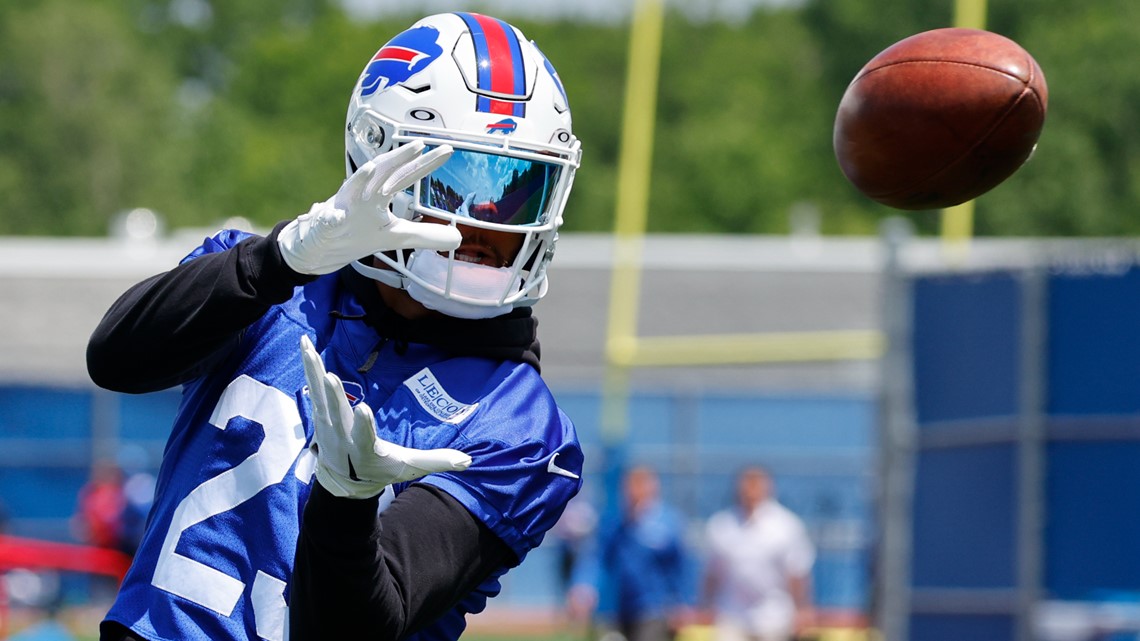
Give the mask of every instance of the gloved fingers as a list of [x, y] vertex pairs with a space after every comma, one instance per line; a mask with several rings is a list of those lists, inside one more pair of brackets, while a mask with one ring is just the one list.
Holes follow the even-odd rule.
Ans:
[[350, 457], [356, 462], [357, 473], [370, 481], [387, 485], [402, 480], [392, 476], [391, 469], [399, 467], [399, 462], [389, 459], [385, 454], [392, 445], [378, 436], [374, 414], [370, 407], [361, 402], [353, 410], [352, 436], [353, 450]]
[[472, 462], [470, 456], [459, 450], [444, 448], [425, 450], [405, 449], [404, 461], [408, 468], [408, 472], [416, 471], [416, 476], [405, 475], [404, 481], [439, 472], [462, 471], [468, 468]]
[[360, 403], [353, 410], [351, 437], [356, 455], [363, 457], [362, 461], [368, 461], [375, 457], [377, 449], [376, 445], [380, 440], [377, 434], [375, 419], [372, 409], [365, 403]]
[[424, 450], [404, 447], [376, 437], [373, 447], [376, 457], [390, 461], [394, 464], [398, 462], [403, 464], [403, 468], [394, 482], [410, 480], [438, 472], [465, 470], [471, 463], [470, 456], [458, 450], [446, 448]]
[[413, 140], [377, 156], [365, 164], [362, 168], [370, 168], [388, 177], [398, 168], [413, 161], [416, 157], [422, 155], [425, 144], [423, 140]]
[[326, 373], [323, 380], [326, 399], [329, 405], [329, 413], [336, 432], [336, 437], [340, 438], [347, 443], [351, 444], [351, 433], [353, 416], [350, 404], [345, 394], [341, 380], [334, 373]]
[[418, 479], [433, 473], [465, 470], [471, 463], [471, 457], [460, 451], [446, 448], [427, 450], [420, 450], [401, 446], [378, 437], [374, 416], [371, 409], [361, 403], [355, 408], [352, 435], [354, 449], [352, 455], [358, 473], [371, 481], [385, 485]]
[[338, 191], [335, 200], [336, 208], [345, 209], [353, 202], [368, 201], [371, 197], [396, 169], [412, 161], [421, 154], [424, 147], [423, 141], [416, 140], [375, 157], [357, 169], [342, 185]]
[[423, 154], [418, 155], [405, 164], [395, 167], [394, 170], [384, 182], [380, 190], [381, 196], [388, 197], [411, 186], [447, 162], [453, 152], [453, 148], [449, 145], [441, 145]]
[[366, 191], [368, 185], [373, 178], [376, 167], [374, 159], [359, 168], [343, 182], [333, 199], [335, 207], [339, 209], [344, 209], [351, 203], [358, 202]]
[[402, 219], [394, 218], [385, 231], [385, 236], [389, 249], [425, 249], [439, 251], [449, 251], [458, 247], [462, 240], [462, 234], [455, 226], [424, 222], [415, 222]]
[[415, 164], [418, 158], [422, 157], [425, 143], [419, 139], [400, 146], [373, 159], [364, 165], [361, 170], [366, 172], [367, 179], [360, 195], [360, 200], [369, 201], [377, 192], [386, 197], [391, 193], [383, 193], [382, 188], [391, 177], [399, 173], [404, 167]]
[[326, 398], [324, 383], [325, 370], [322, 359], [307, 335], [302, 335], [301, 340], [301, 355], [315, 421], [319, 424], [323, 421], [327, 425], [330, 421], [329, 408]]

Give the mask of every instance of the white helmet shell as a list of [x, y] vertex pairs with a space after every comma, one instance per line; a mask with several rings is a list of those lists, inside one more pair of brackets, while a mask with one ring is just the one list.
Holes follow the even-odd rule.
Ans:
[[[494, 316], [538, 300], [546, 291], [546, 268], [552, 256], [562, 213], [580, 158], [580, 143], [572, 134], [570, 110], [561, 80], [541, 51], [516, 28], [500, 20], [470, 12], [429, 15], [382, 46], [365, 67], [352, 94], [346, 118], [346, 169], [349, 174], [372, 158], [410, 140], [422, 139], [430, 146], [448, 143], [456, 150], [448, 163], [393, 202], [394, 214], [413, 219], [429, 216], [458, 224], [523, 234], [522, 248], [507, 267], [466, 264], [448, 255], [446, 269], [440, 269], [439, 259], [416, 258], [424, 252], [376, 254], [389, 269], [376, 269], [354, 262], [358, 272], [408, 290], [419, 302], [454, 316], [475, 318]], [[502, 283], [502, 291], [487, 292], [486, 283]], [[475, 287], [463, 282], [470, 277], [479, 282]], [[432, 269], [415, 269], [417, 263]]]

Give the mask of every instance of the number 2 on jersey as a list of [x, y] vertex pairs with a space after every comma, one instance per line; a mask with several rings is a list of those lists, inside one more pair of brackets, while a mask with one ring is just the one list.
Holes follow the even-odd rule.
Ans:
[[[305, 434], [295, 399], [281, 391], [244, 375], [232, 381], [222, 394], [210, 420], [215, 427], [224, 430], [231, 419], [241, 417], [260, 424], [266, 433], [259, 449], [236, 466], [204, 482], [193, 490], [179, 503], [164, 541], [152, 582], [157, 587], [210, 609], [223, 616], [229, 617], [246, 587], [242, 581], [175, 551], [182, 533], [193, 525], [237, 507], [264, 489], [282, 481], [305, 446]], [[288, 577], [278, 578], [258, 571], [253, 591], [256, 625], [259, 635], [270, 639], [281, 638], [285, 617], [284, 586]]]

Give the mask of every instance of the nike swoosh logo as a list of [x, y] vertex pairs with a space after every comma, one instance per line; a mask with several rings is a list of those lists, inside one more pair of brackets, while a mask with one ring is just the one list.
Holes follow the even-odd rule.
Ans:
[[555, 452], [551, 457], [548, 463], [547, 470], [548, 472], [576, 480], [581, 478], [578, 475], [556, 465], [555, 460], [559, 453]]

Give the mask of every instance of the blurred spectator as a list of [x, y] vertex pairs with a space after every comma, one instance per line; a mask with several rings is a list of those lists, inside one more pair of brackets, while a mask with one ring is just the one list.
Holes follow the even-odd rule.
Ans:
[[715, 513], [707, 523], [708, 563], [704, 587], [705, 601], [711, 603], [716, 629], [714, 641], [790, 641], [816, 625], [811, 595], [811, 570], [815, 560], [815, 550], [802, 520], [774, 498], [772, 481], [768, 473], [759, 466], [745, 468], [738, 476], [736, 487], [737, 506]]
[[125, 443], [120, 445], [117, 460], [125, 477], [122, 486], [124, 503], [121, 517], [120, 550], [133, 557], [138, 549], [145, 531], [145, 524], [154, 500], [156, 478], [149, 470], [150, 458], [145, 449], [137, 444]]
[[133, 557], [138, 549], [145, 530], [146, 521], [154, 499], [156, 479], [153, 474], [146, 471], [136, 471], [129, 475], [123, 485], [123, 492], [124, 502], [121, 523], [120, 550]]
[[579, 564], [580, 558], [590, 539], [595, 533], [598, 521], [597, 511], [583, 495], [579, 494], [570, 501], [559, 520], [551, 530], [557, 553], [557, 576], [559, 596], [563, 599], [567, 597], [572, 583], [574, 570]]
[[79, 491], [77, 511], [72, 520], [73, 534], [77, 540], [90, 545], [119, 550], [122, 546], [122, 518], [125, 506], [125, 498], [123, 490], [123, 472], [117, 464], [102, 460], [93, 466], [90, 479]]
[[593, 612], [602, 639], [615, 638], [615, 632], [628, 641], [666, 641], [674, 638], [678, 629], [689, 622], [695, 595], [691, 556], [684, 540], [684, 520], [678, 511], [661, 501], [658, 475], [649, 467], [634, 467], [623, 478], [624, 503], [619, 515], [611, 520], [603, 520], [590, 552], [583, 560], [583, 568], [577, 575], [568, 600], [572, 611], [579, 613]]

